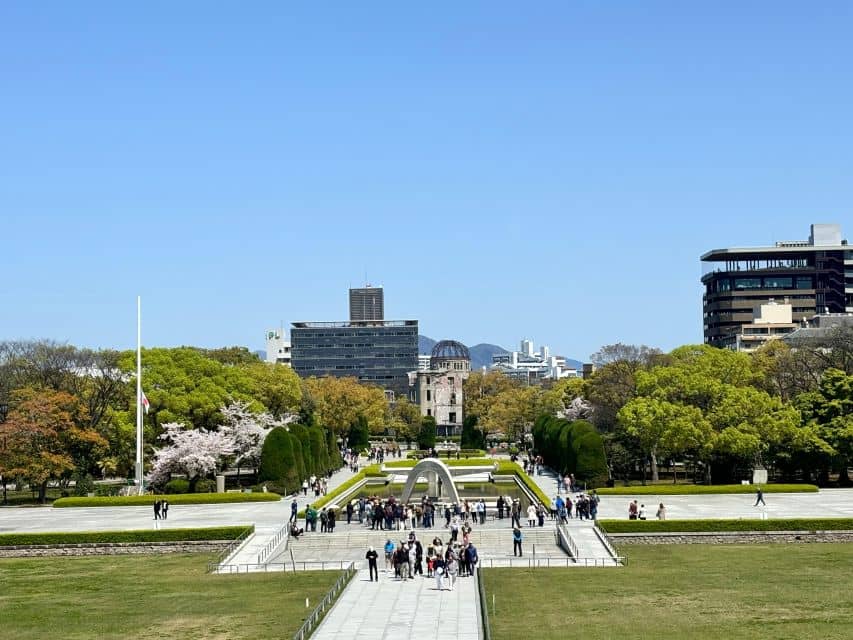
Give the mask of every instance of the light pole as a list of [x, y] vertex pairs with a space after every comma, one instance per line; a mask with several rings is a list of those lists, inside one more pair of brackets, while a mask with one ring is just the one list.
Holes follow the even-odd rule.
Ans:
[[[0, 404], [0, 424], [5, 423], [8, 412], [8, 404], [4, 402]], [[7, 503], [7, 485], [5, 473], [2, 477], [3, 489], [3, 504], [6, 505]], [[6, 450], [6, 439], [5, 434], [3, 438], [2, 444], [3, 454]]]

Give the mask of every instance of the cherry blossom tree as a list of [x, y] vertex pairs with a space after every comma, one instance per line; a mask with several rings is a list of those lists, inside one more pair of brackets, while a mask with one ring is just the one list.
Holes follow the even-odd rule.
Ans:
[[223, 431], [209, 431], [205, 429], [186, 429], [184, 424], [174, 422], [163, 425], [164, 432], [159, 438], [168, 444], [155, 452], [153, 466], [149, 476], [149, 482], [155, 485], [164, 485], [174, 473], [185, 474], [190, 483], [190, 490], [194, 491], [197, 480], [213, 473], [219, 468], [226, 457], [235, 454], [235, 443], [231, 436]]

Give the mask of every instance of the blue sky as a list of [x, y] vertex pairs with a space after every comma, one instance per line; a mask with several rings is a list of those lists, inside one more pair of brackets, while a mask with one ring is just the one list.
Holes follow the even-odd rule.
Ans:
[[711, 248], [805, 238], [811, 222], [839, 222], [853, 236], [853, 134], [853, 4], [846, 2], [649, 3], [562, 2], [556, 3], [328, 3], [319, 8], [284, 3], [1, 3], [0, 8], [0, 339], [47, 337], [86, 346], [131, 347], [135, 341], [135, 296], [144, 296], [143, 340], [147, 345], [262, 346], [264, 330], [283, 321], [346, 319], [348, 286], [369, 281], [386, 287], [386, 317], [418, 319], [427, 336], [513, 345], [524, 336], [581, 360], [601, 345], [622, 340], [667, 348], [701, 340], [700, 254]]

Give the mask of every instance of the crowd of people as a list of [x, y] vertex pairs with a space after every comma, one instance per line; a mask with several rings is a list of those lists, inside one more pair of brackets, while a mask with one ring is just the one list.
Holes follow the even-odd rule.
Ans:
[[[411, 531], [407, 538], [396, 544], [388, 537], [384, 546], [385, 567], [384, 571], [388, 576], [393, 570], [393, 579], [399, 581], [414, 580], [418, 576], [426, 578], [435, 578], [438, 590], [448, 589], [452, 591], [458, 578], [473, 576], [479, 559], [476, 547], [466, 538], [461, 541], [453, 538], [445, 544], [440, 537], [433, 538], [426, 546], [418, 539], [415, 531]], [[371, 581], [379, 581], [378, 561], [379, 553], [371, 545], [365, 555], [367, 562]]]

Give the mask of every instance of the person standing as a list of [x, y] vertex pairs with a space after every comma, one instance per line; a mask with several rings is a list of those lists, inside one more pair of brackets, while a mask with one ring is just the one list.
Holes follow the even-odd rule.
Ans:
[[536, 521], [536, 509], [535, 505], [531, 503], [527, 509], [527, 518], [529, 527], [535, 527]]
[[157, 499], [154, 503], [153, 507], [154, 513], [154, 520], [160, 520], [161, 501]]
[[385, 559], [385, 570], [387, 574], [389, 566], [393, 566], [393, 557], [395, 550], [395, 546], [393, 542], [388, 538], [384, 547]]
[[514, 499], [511, 508], [511, 526], [519, 528], [521, 527], [520, 520], [520, 504], [518, 499]]
[[354, 508], [352, 502], [348, 502], [346, 508], [347, 524], [350, 525], [351, 523], [352, 518], [354, 510]]
[[659, 520], [666, 520], [666, 511], [665, 507], [663, 503], [660, 503], [656, 513], [656, 518]]
[[499, 519], [503, 519], [504, 515], [504, 501], [503, 496], [499, 496], [497, 502], [497, 507], [498, 517]]
[[450, 584], [449, 590], [453, 591], [457, 578], [459, 570], [459, 565], [457, 560], [455, 554], [451, 552], [448, 558], [446, 567], [448, 576], [449, 586]]
[[303, 480], [302, 487], [304, 497], [305, 496], [307, 496], [308, 486], [308, 482], [307, 480]]
[[481, 526], [485, 524], [486, 514], [486, 506], [485, 502], [483, 498], [481, 498], [478, 504], [477, 511], [479, 515], [480, 522]]
[[438, 553], [434, 560], [433, 565], [434, 572], [436, 579], [438, 592], [443, 590], [445, 573], [445, 561], [442, 553]]
[[161, 503], [161, 517], [163, 520], [167, 519], [168, 513], [169, 505], [168, 501], [164, 499]]
[[754, 506], [758, 506], [760, 504], [759, 503], [764, 506], [766, 506], [766, 504], [763, 497], [763, 492], [760, 486], [757, 489], [756, 498], [756, 502]]
[[291, 514], [289, 522], [295, 522], [297, 518], [298, 504], [296, 499], [294, 497], [291, 504]]
[[513, 555], [519, 557], [523, 556], [522, 547], [522, 533], [519, 527], [515, 526], [513, 530]]

